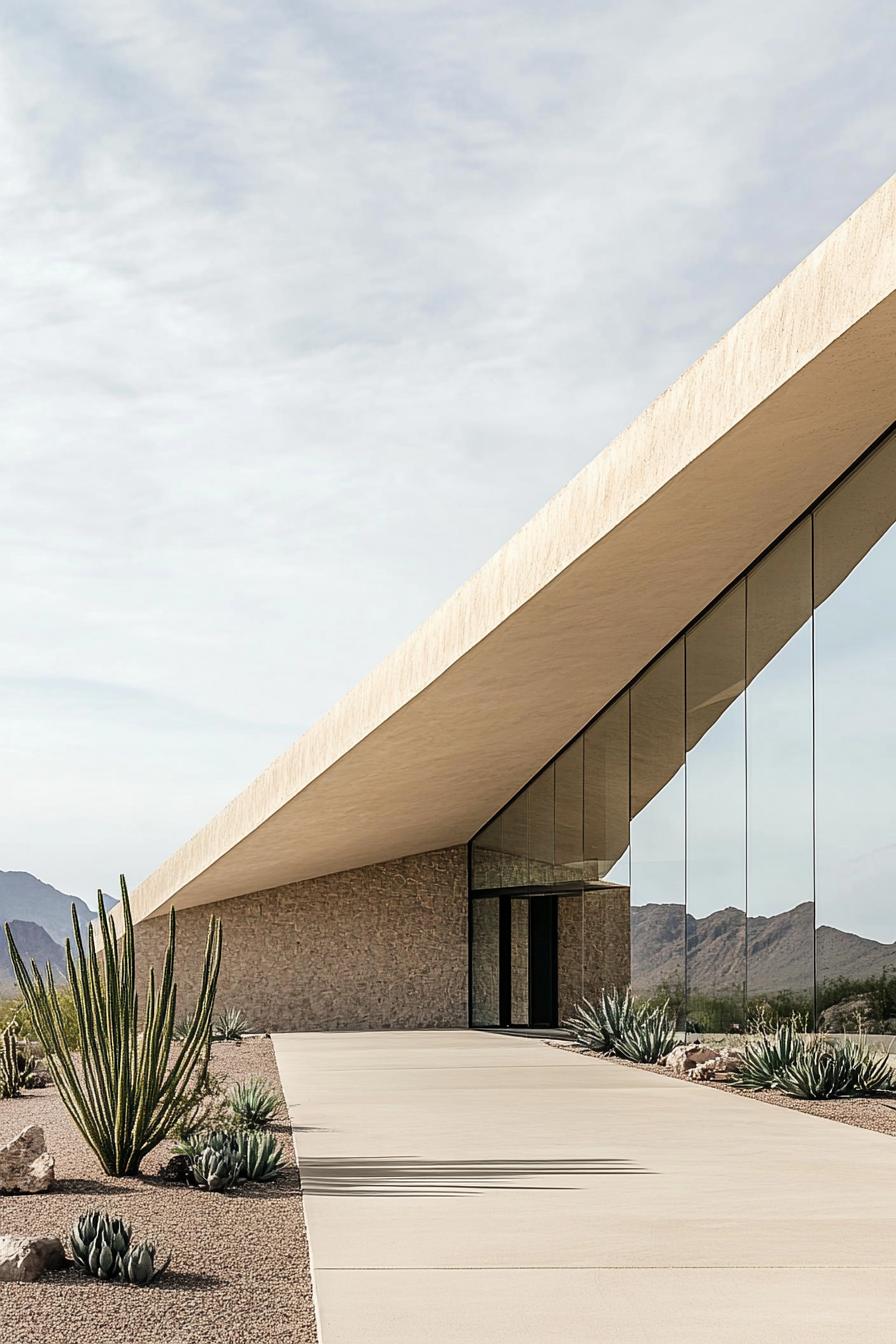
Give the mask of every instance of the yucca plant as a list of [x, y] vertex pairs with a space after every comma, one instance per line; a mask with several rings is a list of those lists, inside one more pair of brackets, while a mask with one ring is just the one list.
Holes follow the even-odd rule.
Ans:
[[215, 1017], [212, 1028], [213, 1040], [222, 1041], [239, 1042], [250, 1029], [249, 1023], [241, 1010], [231, 1008], [223, 1011]]
[[617, 1042], [646, 1011], [636, 1006], [629, 987], [622, 994], [616, 987], [602, 990], [596, 1005], [586, 998], [576, 1008], [571, 1017], [564, 1022], [578, 1044], [600, 1053], [614, 1053]]
[[277, 1116], [280, 1108], [279, 1100], [276, 1094], [263, 1078], [252, 1078], [234, 1084], [227, 1096], [227, 1104], [238, 1126], [247, 1129], [261, 1129]]
[[735, 1086], [750, 1090], [780, 1090], [782, 1075], [802, 1057], [806, 1048], [804, 1037], [798, 1029], [798, 1023], [794, 1018], [779, 1025], [774, 1032], [764, 1032], [755, 1040], [746, 1040], [743, 1047], [743, 1058], [738, 1077], [732, 1081]]
[[657, 1063], [671, 1051], [675, 1041], [675, 1024], [665, 1007], [657, 1007], [639, 1015], [632, 1020], [615, 1042], [614, 1053], [621, 1058], [640, 1063]]
[[92, 1211], [81, 1216], [71, 1229], [69, 1239], [73, 1261], [82, 1273], [103, 1280], [119, 1281], [141, 1286], [148, 1284], [159, 1278], [170, 1262], [170, 1254], [160, 1266], [155, 1265], [156, 1248], [152, 1242], [132, 1243], [132, 1226], [121, 1219]]
[[237, 1144], [242, 1166], [242, 1175], [247, 1181], [264, 1183], [275, 1179], [285, 1169], [285, 1162], [282, 1146], [270, 1132], [243, 1130], [236, 1135]]
[[100, 893], [99, 908], [102, 948], [98, 955], [91, 924], [85, 949], [74, 904], [72, 910], [73, 941], [66, 939], [67, 976], [77, 1018], [78, 1063], [66, 1039], [63, 1015], [51, 965], [42, 976], [34, 960], [27, 971], [7, 924], [6, 931], [13, 966], [37, 1036], [45, 1050], [48, 1068], [70, 1115], [107, 1174], [117, 1176], [136, 1175], [145, 1156], [170, 1132], [194, 1095], [196, 1080], [207, 1072], [210, 1048], [210, 1027], [221, 954], [221, 926], [217, 917], [210, 921], [200, 988], [188, 1033], [174, 1059], [170, 1059], [176, 1004], [174, 973], [176, 922], [173, 908], [169, 917], [168, 944], [159, 987], [151, 968], [141, 1029], [136, 981], [134, 932], [127, 885], [121, 876], [122, 928], [120, 944]]

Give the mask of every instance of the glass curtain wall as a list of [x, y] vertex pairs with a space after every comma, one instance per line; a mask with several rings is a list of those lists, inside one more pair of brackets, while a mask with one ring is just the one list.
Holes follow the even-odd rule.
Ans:
[[[896, 628], [891, 618], [896, 576], [896, 439], [892, 435], [869, 455], [664, 652], [476, 837], [471, 846], [472, 892], [559, 890], [581, 885], [581, 895], [557, 908], [558, 997], [564, 1010], [605, 983], [629, 981], [641, 997], [670, 1000], [681, 1025], [700, 1032], [735, 1030], [760, 1011], [775, 1017], [797, 1012], [836, 1029], [863, 1020], [896, 1026], [896, 721]], [[497, 950], [497, 914], [473, 895], [473, 1019], [494, 1010], [498, 989], [483, 965]]]

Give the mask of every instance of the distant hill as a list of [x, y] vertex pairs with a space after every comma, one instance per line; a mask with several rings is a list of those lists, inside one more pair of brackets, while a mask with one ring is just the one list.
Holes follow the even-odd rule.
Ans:
[[[18, 950], [28, 966], [33, 958], [42, 972], [47, 962], [52, 965], [55, 973], [64, 979], [66, 972], [64, 949], [51, 938], [44, 928], [31, 921], [11, 920], [10, 928]], [[5, 936], [0, 941], [0, 991], [10, 991], [16, 984]]]
[[64, 945], [64, 941], [71, 933], [71, 905], [75, 904], [83, 930], [96, 915], [83, 900], [66, 894], [26, 872], [14, 871], [0, 871], [0, 927], [6, 921], [21, 920], [39, 924], [56, 943]]
[[[750, 993], [766, 993], [778, 990], [805, 990], [810, 982], [814, 911], [811, 903], [804, 903], [771, 917], [753, 916], [746, 919], [746, 933], [750, 954]], [[736, 985], [743, 977], [744, 955], [744, 912], [728, 907], [701, 918], [686, 918], [690, 980], [704, 992]], [[634, 989], [644, 991], [681, 980], [681, 952], [684, 919], [681, 905], [650, 904], [631, 907]], [[817, 959], [819, 979], [867, 978], [896, 968], [896, 944], [886, 944], [825, 925], [817, 929]]]

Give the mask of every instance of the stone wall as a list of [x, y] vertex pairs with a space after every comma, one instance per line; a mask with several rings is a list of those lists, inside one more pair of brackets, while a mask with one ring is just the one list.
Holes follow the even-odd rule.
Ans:
[[[255, 1029], [306, 1030], [459, 1027], [467, 1026], [467, 876], [465, 847], [461, 846], [329, 875], [177, 912], [178, 1012], [192, 1006], [211, 914], [220, 915], [223, 928], [223, 954], [217, 1005], [242, 1009]], [[161, 965], [167, 934], [167, 917], [146, 920], [136, 926], [137, 954], [143, 965]]]

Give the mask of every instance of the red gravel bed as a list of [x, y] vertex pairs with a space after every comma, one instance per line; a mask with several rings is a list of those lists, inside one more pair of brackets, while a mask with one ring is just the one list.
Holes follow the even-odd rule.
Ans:
[[622, 1066], [651, 1072], [687, 1086], [711, 1088], [732, 1094], [743, 1100], [763, 1102], [876, 1132], [896, 1135], [896, 1097], [841, 1098], [827, 1101], [798, 1099], [772, 1090], [756, 1092], [734, 1087], [726, 1083], [710, 1081], [693, 1082], [672, 1073], [662, 1065], [641, 1064], [609, 1056], [602, 1056], [567, 1041], [548, 1041], [549, 1045], [598, 1059], [607, 1059]]
[[[56, 1187], [40, 1195], [0, 1196], [0, 1233], [65, 1237], [71, 1224], [86, 1210], [96, 1207], [132, 1222], [136, 1239], [148, 1238], [173, 1259], [168, 1271], [156, 1284], [143, 1288], [101, 1282], [80, 1276], [73, 1267], [31, 1284], [0, 1284], [0, 1344], [70, 1343], [182, 1344], [317, 1344], [301, 1193], [288, 1125], [275, 1126], [290, 1167], [277, 1181], [262, 1185], [247, 1184], [220, 1195], [160, 1181], [154, 1174], [171, 1152], [165, 1144], [148, 1156], [140, 1178], [120, 1179], [106, 1176], [72, 1124], [53, 1087], [0, 1102], [0, 1142], [34, 1122], [41, 1125], [56, 1163]], [[214, 1046], [213, 1068], [231, 1080], [260, 1075], [281, 1091], [271, 1040], [251, 1037], [241, 1044], [223, 1043]]]

